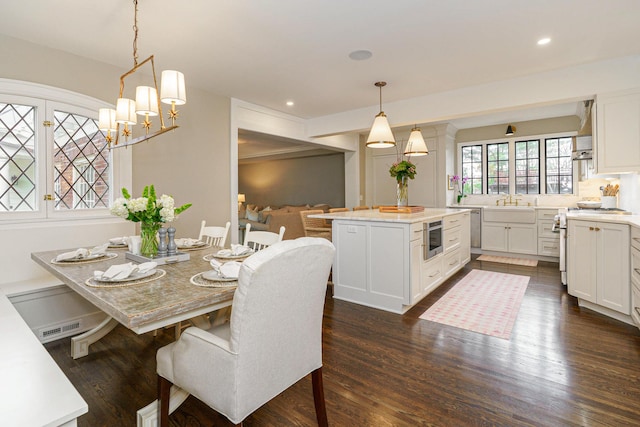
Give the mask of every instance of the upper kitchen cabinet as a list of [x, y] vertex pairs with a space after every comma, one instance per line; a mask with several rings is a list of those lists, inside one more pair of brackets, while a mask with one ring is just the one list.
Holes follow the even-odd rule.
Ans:
[[608, 94], [598, 94], [596, 102], [596, 141], [595, 145], [596, 157], [595, 168], [597, 173], [619, 173], [640, 171], [640, 89]]

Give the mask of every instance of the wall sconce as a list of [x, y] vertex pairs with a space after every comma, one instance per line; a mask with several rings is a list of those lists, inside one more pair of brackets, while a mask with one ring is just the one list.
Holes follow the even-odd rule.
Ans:
[[513, 135], [516, 131], [516, 127], [511, 125], [508, 125], [505, 135], [505, 136], [509, 136]]
[[246, 201], [245, 194], [240, 193], [239, 195], [238, 193], [238, 209], [240, 209], [241, 208], [243, 203]]

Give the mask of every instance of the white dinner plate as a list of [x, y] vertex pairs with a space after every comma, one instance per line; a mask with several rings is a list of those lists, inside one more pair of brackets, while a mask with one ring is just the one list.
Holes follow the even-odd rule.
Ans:
[[186, 245], [182, 244], [177, 245], [177, 248], [180, 249], [185, 249], [196, 248], [201, 247], [206, 245], [206, 243], [201, 241], [199, 241], [190, 245]]
[[151, 276], [156, 273], [156, 269], [154, 269], [144, 272], [137, 272], [132, 274], [125, 278], [121, 279], [101, 279], [95, 278], [93, 279], [99, 282], [110, 283], [114, 283], [132, 281], [146, 278]]
[[204, 279], [212, 281], [226, 282], [231, 281], [235, 281], [239, 279], [235, 278], [231, 278], [222, 276], [218, 271], [214, 270], [211, 270], [204, 272], [201, 274]]

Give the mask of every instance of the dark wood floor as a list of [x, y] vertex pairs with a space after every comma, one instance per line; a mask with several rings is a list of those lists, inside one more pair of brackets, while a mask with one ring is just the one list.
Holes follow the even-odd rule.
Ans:
[[[324, 381], [329, 423], [335, 426], [402, 426], [425, 425], [454, 426], [478, 425], [523, 426], [640, 426], [640, 331], [636, 328], [581, 308], [560, 283], [557, 263], [542, 263], [536, 268], [474, 261], [403, 316], [327, 298], [324, 323]], [[69, 357], [69, 338], [46, 344], [47, 349], [89, 404], [89, 413], [79, 418], [78, 426], [135, 426], [137, 410], [155, 399], [155, 354], [158, 348], [172, 341], [172, 334], [168, 331], [154, 338], [151, 334], [140, 336], [120, 326], [93, 346], [89, 356], [75, 361]], [[531, 276], [530, 281], [510, 341], [421, 320], [417, 317], [473, 268]], [[305, 378], [261, 408], [244, 421], [246, 426], [313, 426], [315, 419], [310, 377]], [[171, 426], [223, 426], [231, 424], [194, 398], [190, 397], [171, 417]]]

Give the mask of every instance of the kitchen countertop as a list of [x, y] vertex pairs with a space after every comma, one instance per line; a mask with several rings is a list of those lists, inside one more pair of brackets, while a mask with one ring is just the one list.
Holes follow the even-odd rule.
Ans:
[[383, 222], [408, 223], [424, 222], [424, 221], [451, 215], [459, 214], [466, 207], [455, 208], [457, 209], [447, 208], [443, 209], [439, 208], [426, 208], [421, 212], [409, 214], [386, 213], [382, 213], [377, 210], [365, 210], [342, 212], [329, 213], [310, 215], [310, 217], [337, 220], [372, 221]]
[[630, 225], [640, 227], [640, 215], [631, 214], [633, 215], [612, 214], [578, 211], [568, 211], [567, 216], [567, 220], [578, 220], [593, 221], [617, 223]]

